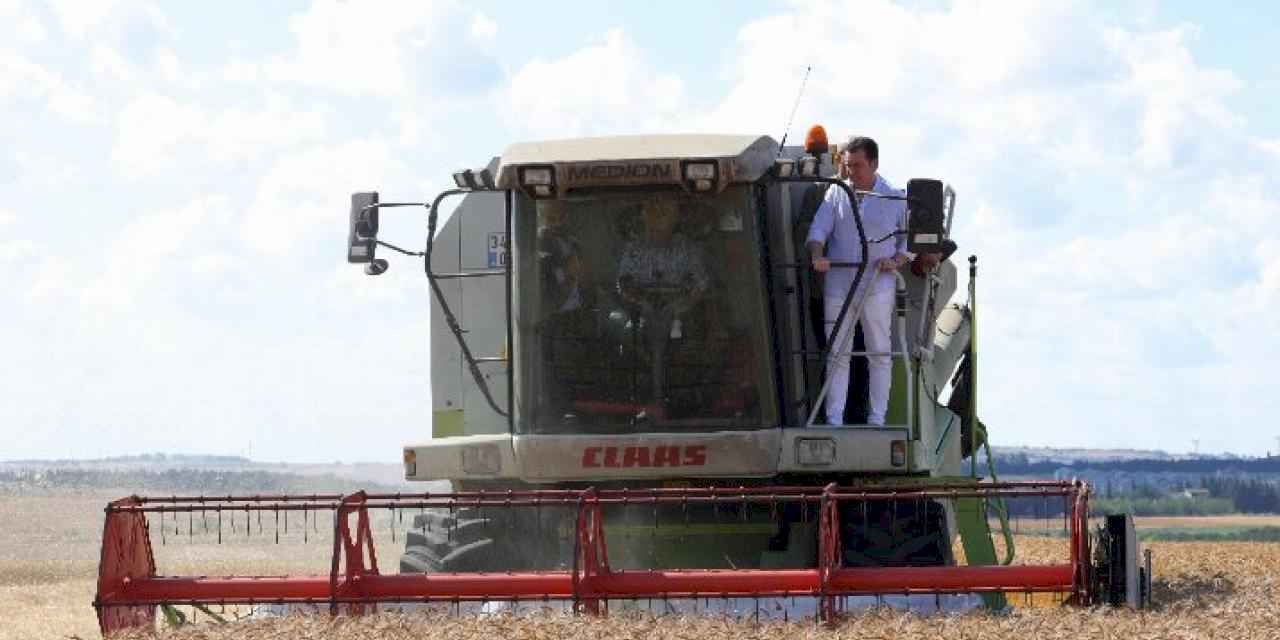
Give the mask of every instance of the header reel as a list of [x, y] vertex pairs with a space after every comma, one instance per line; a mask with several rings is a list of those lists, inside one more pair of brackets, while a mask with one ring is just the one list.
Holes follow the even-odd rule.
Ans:
[[[611, 602], [692, 602], [724, 600], [724, 613], [759, 617], [773, 611], [808, 611], [823, 620], [836, 620], [855, 597], [888, 595], [1009, 594], [1057, 593], [1076, 606], [1120, 601], [1098, 581], [1088, 529], [1088, 486], [1074, 482], [941, 483], [887, 487], [720, 487], [612, 490], [544, 490], [403, 494], [125, 498], [108, 505], [95, 606], [103, 633], [155, 625], [157, 606], [308, 605], [337, 615], [375, 612], [379, 604], [526, 603], [534, 608], [559, 607], [579, 613], [605, 615]], [[1000, 499], [1062, 499], [1066, 547], [1060, 560], [1031, 565], [867, 564], [860, 512], [898, 513], [898, 505]], [[677, 568], [629, 567], [649, 556], [627, 555], [638, 521], [664, 513], [666, 522], [697, 510], [718, 513], [723, 528], [740, 520], [782, 523], [791, 518], [793, 535], [813, 535], [811, 559], [772, 568], [731, 566], [716, 558], [704, 558], [702, 565]], [[326, 572], [308, 576], [164, 576], [157, 571], [152, 539], [158, 528], [162, 544], [178, 544], [216, 521], [218, 542], [261, 534], [264, 520], [277, 522], [297, 522], [301, 511], [303, 534], [322, 540], [331, 531], [333, 552]], [[485, 521], [515, 522], [517, 515], [555, 512], [562, 523], [546, 531], [494, 530], [489, 535], [507, 535], [522, 551], [520, 568], [492, 569], [433, 564], [434, 572], [381, 573], [373, 533], [389, 526], [393, 540], [405, 514], [454, 514], [458, 517], [417, 518], [399, 533], [413, 545], [418, 526], [449, 522], [434, 537], [465, 543]], [[563, 557], [542, 567], [529, 565], [531, 537], [540, 532], [562, 538]], [[668, 546], [699, 530], [685, 526], [685, 533], [663, 539]], [[374, 514], [391, 514], [390, 522], [374, 525]], [[464, 524], [462, 512], [488, 514]], [[790, 599], [788, 604], [760, 605], [771, 599]]]

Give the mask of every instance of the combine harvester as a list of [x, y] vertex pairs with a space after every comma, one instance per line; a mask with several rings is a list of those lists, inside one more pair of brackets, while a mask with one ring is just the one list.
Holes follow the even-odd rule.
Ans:
[[[310, 605], [354, 615], [394, 603], [440, 603], [477, 612], [549, 606], [602, 615], [611, 608], [787, 617], [810, 613], [826, 621], [868, 596], [922, 598], [948, 609], [971, 600], [1002, 609], [1007, 594], [1053, 593], [1071, 605], [1142, 603], [1142, 573], [1131, 522], [1123, 516], [1090, 533], [1088, 486], [1080, 482], [1000, 482], [977, 462], [988, 436], [977, 416], [976, 260], [969, 258], [966, 304], [950, 303], [959, 277], [950, 257], [956, 194], [939, 180], [915, 179], [906, 184], [908, 250], [945, 256], [935, 269], [918, 262], [898, 273], [891, 402], [885, 426], [820, 424], [827, 343], [803, 240], [821, 188], [844, 189], [855, 203], [866, 197], [835, 177], [834, 150], [816, 126], [802, 148], [783, 148], [770, 137], [694, 135], [592, 138], [513, 145], [486, 167], [456, 173], [456, 186], [427, 203], [380, 202], [377, 192], [351, 196], [348, 260], [376, 276], [389, 267], [378, 247], [422, 258], [432, 297], [432, 438], [403, 448], [405, 479], [451, 481], [448, 493], [126, 498], [107, 506], [96, 606], [102, 632], [154, 625], [159, 605]], [[332, 562], [313, 576], [164, 576], [157, 574], [148, 519], [216, 517], [241, 522], [299, 512], [332, 527]], [[1027, 499], [1050, 503], [1065, 532], [1060, 562], [1016, 565], [1004, 504]], [[378, 239], [379, 213], [391, 207], [427, 209], [425, 251], [410, 251]], [[397, 573], [382, 572], [373, 542], [374, 513], [413, 514]], [[849, 295], [838, 323], [855, 323], [864, 301]], [[895, 240], [869, 236], [855, 212], [861, 245]], [[845, 264], [857, 282], [870, 277], [864, 264]], [[994, 542], [991, 521], [1000, 522], [1003, 544]], [[457, 204], [441, 227], [443, 206]]]

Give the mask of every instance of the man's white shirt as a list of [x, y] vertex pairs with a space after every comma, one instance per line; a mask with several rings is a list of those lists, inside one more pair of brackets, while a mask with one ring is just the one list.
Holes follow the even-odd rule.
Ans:
[[[865, 196], [861, 198], [859, 209], [868, 245], [868, 260], [862, 283], [871, 281], [875, 291], [895, 288], [895, 280], [891, 272], [877, 272], [875, 265], [881, 260], [907, 254], [905, 234], [895, 233], [905, 227], [906, 206], [904, 201]], [[849, 199], [844, 189], [832, 185], [828, 189], [811, 225], [807, 241], [826, 243], [828, 259], [834, 262], [863, 262], [861, 246]], [[856, 268], [833, 267], [824, 275], [824, 296], [842, 298], [847, 294], [856, 273]], [[887, 195], [904, 196], [904, 192], [895, 188], [877, 174], [875, 183], [870, 191]], [[874, 242], [887, 236], [882, 242]]]

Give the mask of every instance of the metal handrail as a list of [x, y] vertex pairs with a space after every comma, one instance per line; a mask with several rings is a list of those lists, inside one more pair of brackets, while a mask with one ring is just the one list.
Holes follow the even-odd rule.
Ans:
[[454, 336], [476, 384], [489, 406], [502, 417], [509, 418], [509, 412], [499, 408], [479, 367], [482, 362], [494, 362], [495, 358], [478, 358], [473, 355], [463, 335], [464, 332], [448, 304], [437, 281], [441, 279], [451, 279], [467, 277], [482, 277], [494, 275], [508, 275], [510, 268], [510, 260], [502, 270], [475, 272], [476, 276], [463, 273], [451, 273], [437, 274], [432, 271], [431, 264], [439, 205], [447, 197], [472, 193], [473, 189], [450, 189], [442, 192], [435, 198], [430, 209], [424, 261], [424, 270], [433, 293], [439, 305], [447, 325]]

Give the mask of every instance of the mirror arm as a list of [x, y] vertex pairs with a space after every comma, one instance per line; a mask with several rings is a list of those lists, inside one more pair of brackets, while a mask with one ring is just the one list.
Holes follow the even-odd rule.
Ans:
[[390, 243], [379, 240], [374, 241], [379, 245], [385, 247], [405, 255], [413, 257], [421, 257], [426, 255], [425, 252], [419, 252], [407, 250]]

